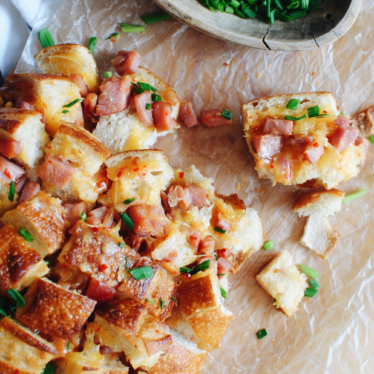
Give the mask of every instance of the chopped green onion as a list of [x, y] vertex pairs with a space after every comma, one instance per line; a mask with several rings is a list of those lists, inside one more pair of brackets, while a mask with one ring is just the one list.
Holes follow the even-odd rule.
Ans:
[[218, 227], [214, 227], [214, 231], [218, 232], [222, 234], [226, 234], [226, 230], [224, 230]]
[[120, 241], [119, 246], [120, 248], [124, 248], [125, 246], [125, 244], [121, 242]]
[[97, 37], [91, 37], [89, 41], [89, 50], [91, 51], [92, 55], [94, 55], [97, 39]]
[[40, 30], [38, 34], [38, 37], [41, 44], [43, 48], [45, 48], [56, 45], [55, 44], [55, 43], [48, 28], [43, 28], [45, 29]]
[[151, 91], [155, 92], [158, 90], [147, 83], [141, 82], [137, 82], [140, 88], [144, 90], [145, 91]]
[[278, 301], [274, 298], [273, 300], [275, 304], [277, 302]]
[[249, 8], [245, 8], [244, 10], [243, 8], [243, 12], [248, 18], [253, 19], [257, 17], [257, 15], [253, 10]]
[[368, 137], [369, 140], [371, 144], [374, 144], [374, 135], [372, 135]]
[[[279, 0], [275, 0], [275, 3], [277, 7], [281, 10], [283, 10], [283, 8]], [[297, 100], [296, 98], [295, 100]]]
[[73, 101], [63, 106], [63, 108], [69, 108], [71, 107], [82, 100], [83, 99], [79, 98], [77, 99], [76, 99]]
[[22, 228], [20, 228], [18, 232], [27, 242], [32, 242], [33, 240], [33, 238], [30, 233]]
[[50, 261], [49, 260], [45, 260], [44, 258], [44, 261], [48, 267], [50, 265]]
[[8, 196], [8, 200], [11, 202], [13, 202], [15, 194], [15, 184], [13, 180], [10, 185], [10, 188]]
[[150, 103], [147, 103], [146, 105], [146, 109], [149, 110], [151, 110], [152, 107]]
[[223, 109], [221, 115], [222, 117], [226, 119], [231, 120], [233, 115], [232, 114], [231, 112], [225, 109]]
[[0, 308], [0, 316], [6, 317], [7, 315], [7, 313]]
[[190, 273], [192, 270], [192, 269], [184, 267], [180, 267], [180, 272], [186, 273]]
[[263, 249], [266, 251], [274, 247], [273, 241], [270, 240], [270, 241], [265, 242], [263, 246]]
[[54, 363], [53, 362], [49, 362], [46, 366], [41, 374], [54, 374], [56, 369], [56, 367]]
[[105, 39], [106, 40], [113, 38], [119, 38], [119, 34], [117, 33], [112, 33], [110, 36]]
[[344, 114], [343, 110], [342, 112], [341, 110], [340, 115], [343, 116]]
[[62, 113], [65, 114], [69, 113], [69, 110], [63, 110]]
[[216, 262], [218, 259], [216, 252], [214, 255], [215, 257]]
[[[271, 11], [269, 19], [269, 22], [272, 26], [274, 23], [275, 19], [275, 15], [276, 9], [275, 9]], [[267, 0], [269, 1], [271, 0]]]
[[316, 106], [308, 108], [308, 117], [310, 118], [319, 116], [320, 110], [319, 106]]
[[113, 75], [111, 71], [108, 71], [104, 72], [104, 78], [111, 78]]
[[160, 299], [160, 308], [163, 309], [165, 305], [165, 301], [161, 298]]
[[1, 315], [5, 316], [9, 315], [15, 311], [17, 307], [17, 305], [12, 298], [12, 300], [10, 300], [10, 299], [3, 296], [1, 297], [0, 298], [0, 310], [2, 311]]
[[342, 203], [346, 203], [350, 201], [358, 198], [366, 194], [367, 192], [368, 191], [364, 188], [363, 188], [356, 191], [346, 195], [345, 196], [343, 199]]
[[191, 270], [190, 274], [193, 275], [201, 271], [204, 271], [209, 268], [210, 262], [210, 260], [207, 260], [196, 266]]
[[257, 335], [257, 337], [259, 340], [267, 336], [267, 332], [266, 329], [262, 329], [258, 331], [256, 335]]
[[139, 280], [143, 279], [152, 278], [154, 275], [152, 267], [148, 266], [146, 266], [144, 267], [135, 268], [130, 270], [129, 271], [129, 272], [132, 276], [134, 279]]
[[161, 101], [161, 99], [160, 95], [159, 95], [155, 93], [153, 93], [152, 96], [152, 101], [156, 102]]
[[310, 279], [309, 282], [309, 283], [311, 287], [311, 288], [316, 289], [320, 287], [318, 283], [314, 279]]
[[147, 302], [153, 304], [154, 304], [154, 301], [150, 299], [146, 299]]
[[140, 94], [141, 94], [145, 91], [144, 90], [137, 86], [134, 86], [134, 89], [135, 93]]
[[316, 289], [311, 288], [307, 288], [304, 295], [306, 297], [313, 298], [318, 292], [318, 290]]
[[227, 274], [224, 273], [220, 273], [222, 274], [217, 274], [217, 276], [225, 276]]
[[67, 347], [68, 350], [70, 350], [71, 346], [71, 342], [68, 342]]
[[131, 230], [134, 226], [134, 224], [130, 217], [124, 212], [122, 215], [120, 215], [122, 221], [129, 230]]
[[329, 114], [325, 113], [321, 114], [316, 117], [319, 118], [329, 117]]
[[81, 221], [86, 222], [87, 216], [86, 212], [82, 212], [80, 215], [80, 220], [83, 220]]
[[285, 116], [285, 119], [287, 120], [296, 121], [294, 122], [307, 118], [306, 115], [302, 115], [304, 116], [299, 117]]
[[174, 302], [177, 303], [177, 299], [174, 297], [172, 297], [172, 300], [176, 301]]
[[221, 295], [225, 300], [227, 297], [227, 291], [225, 290], [221, 287], [220, 288]]
[[136, 200], [135, 198], [131, 198], [124, 200], [123, 204], [129, 204]]
[[168, 20], [172, 18], [173, 17], [164, 11], [162, 11], [148, 15], [142, 16], [141, 19], [147, 24], [151, 24], [159, 22], [166, 20]]
[[24, 307], [26, 303], [25, 300], [21, 294], [16, 290], [12, 288], [13, 289], [8, 290], [7, 293], [17, 304], [20, 307]]
[[291, 99], [290, 99], [286, 107], [287, 109], [296, 110], [298, 107], [300, 103], [300, 100], [298, 99], [293, 98]]
[[125, 267], [126, 271], [129, 267], [129, 258], [130, 257], [126, 256], [126, 260]]
[[225, 8], [225, 12], [230, 14], [234, 14], [234, 8], [230, 6], [228, 6]]
[[121, 24], [121, 29], [123, 33], [133, 33], [144, 32], [146, 27], [137, 25], [132, 25], [124, 23]]
[[300, 267], [301, 272], [305, 274], [307, 276], [312, 279], [320, 278], [320, 276], [318, 272], [311, 268], [305, 265], [301, 264]]

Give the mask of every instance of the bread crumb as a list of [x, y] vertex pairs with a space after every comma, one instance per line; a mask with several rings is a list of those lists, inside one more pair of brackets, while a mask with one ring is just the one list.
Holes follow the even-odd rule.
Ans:
[[260, 72], [257, 72], [257, 78], [260, 78], [261, 74]]
[[227, 63], [223, 63], [223, 66], [228, 67], [230, 65]]
[[236, 187], [237, 190], [240, 190], [241, 186], [239, 183], [238, 183]]
[[10, 108], [12, 108], [12, 102], [7, 102], [5, 105], [5, 107]]
[[268, 65], [269, 69], [272, 65], [270, 64]]
[[311, 76], [314, 76], [315, 74], [314, 70], [313, 72], [312, 70], [310, 73]]
[[318, 81], [315, 83], [318, 85], [320, 85], [320, 82]]
[[248, 74], [246, 78], [247, 78], [248, 81], [249, 77]]
[[205, 87], [203, 85], [199, 88], [203, 89]]

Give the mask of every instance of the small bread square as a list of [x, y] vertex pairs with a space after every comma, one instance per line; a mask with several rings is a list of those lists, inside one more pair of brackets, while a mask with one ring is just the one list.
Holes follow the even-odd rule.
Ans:
[[26, 305], [22, 308], [18, 308], [16, 314], [17, 319], [32, 329], [36, 329], [47, 335], [59, 337], [66, 339], [71, 338], [80, 331], [95, 307], [96, 301], [90, 299], [77, 293], [65, 289], [44, 278], [34, 281], [25, 295]]
[[23, 237], [11, 226], [5, 226], [0, 231], [0, 294], [4, 293], [8, 290], [13, 288], [19, 290], [29, 286], [35, 278], [43, 277], [48, 271], [48, 267], [41, 256], [34, 248], [30, 247]]
[[307, 286], [305, 274], [301, 273], [293, 263], [293, 256], [288, 251], [284, 250], [277, 255], [257, 276], [256, 279], [260, 285], [270, 296], [276, 300], [276, 306], [282, 310], [288, 317], [291, 317], [293, 313], [297, 311], [299, 302], [301, 301], [304, 296], [305, 290]]
[[48, 362], [54, 358], [57, 352], [54, 346], [50, 343], [42, 338], [37, 334], [32, 332], [10, 317], [6, 317], [0, 321], [0, 372], [6, 374], [40, 374]]
[[70, 225], [65, 216], [66, 211], [63, 207], [60, 199], [51, 197], [48, 193], [40, 190], [36, 196], [20, 204], [13, 210], [6, 213], [2, 219], [4, 224], [14, 226], [18, 230], [22, 228], [30, 233], [33, 239], [29, 244], [35, 249], [44, 257], [55, 252], [62, 247], [65, 240], [65, 232], [69, 229]]

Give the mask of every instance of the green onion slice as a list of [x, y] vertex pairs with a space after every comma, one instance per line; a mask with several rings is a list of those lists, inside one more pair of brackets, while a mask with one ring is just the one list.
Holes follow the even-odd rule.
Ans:
[[135, 85], [134, 88], [135, 93], [140, 94], [141, 94], [145, 91], [143, 89]]
[[86, 212], [82, 212], [80, 215], [80, 220], [83, 220], [81, 221], [86, 222], [87, 216]]
[[129, 259], [127, 255], [126, 258], [125, 269], [128, 269], [129, 267]]
[[13, 202], [15, 194], [15, 184], [13, 180], [10, 185], [10, 188], [8, 196], [8, 200], [11, 202]]
[[83, 99], [79, 98], [77, 99], [76, 99], [73, 101], [63, 106], [63, 108], [70, 108], [74, 105], [82, 100]]
[[97, 37], [91, 37], [89, 41], [89, 49], [91, 52], [93, 56], [95, 52], [96, 43], [97, 41]]
[[108, 71], [104, 72], [104, 78], [111, 78], [113, 75], [111, 71]]
[[161, 101], [161, 96], [155, 93], [153, 93], [152, 96], [152, 101], [156, 102]]
[[129, 204], [136, 200], [135, 198], [131, 198], [124, 200], [123, 204]]
[[174, 297], [172, 297], [172, 300], [176, 301], [174, 302], [177, 303], [177, 299]]
[[266, 329], [262, 329], [258, 331], [256, 335], [257, 335], [257, 337], [259, 340], [267, 336], [267, 332]]
[[300, 103], [300, 100], [298, 99], [293, 98], [291, 99], [290, 99], [286, 107], [287, 109], [296, 110], [298, 107]]
[[227, 291], [225, 290], [221, 287], [220, 288], [221, 295], [225, 300], [227, 297]]
[[220, 273], [222, 274], [217, 274], [217, 276], [225, 276], [227, 274], [224, 273]]
[[210, 264], [210, 260], [207, 260], [194, 267], [190, 272], [191, 275], [193, 275], [201, 271], [204, 271], [208, 269]]
[[307, 118], [306, 115], [302, 115], [304, 116], [299, 117], [285, 116], [284, 118], [287, 120], [296, 121], [294, 122]]
[[68, 342], [67, 347], [68, 350], [70, 350], [71, 346], [71, 342]]
[[345, 195], [345, 197], [343, 199], [342, 203], [346, 203], [350, 201], [358, 198], [366, 194], [367, 192], [368, 191], [364, 188], [362, 188], [358, 190], [349, 194]]
[[154, 304], [154, 301], [150, 299], [146, 299], [147, 302], [153, 304]]
[[226, 119], [231, 120], [233, 115], [232, 114], [231, 112], [225, 109], [223, 109], [221, 115], [222, 117]]
[[152, 278], [154, 275], [152, 267], [148, 266], [146, 266], [144, 267], [135, 268], [130, 270], [129, 271], [129, 272], [132, 276], [134, 279], [139, 280], [143, 279]]
[[214, 227], [214, 231], [218, 232], [222, 234], [226, 234], [226, 230], [224, 230], [218, 227]]
[[120, 215], [122, 221], [129, 230], [131, 230], [134, 226], [134, 224], [130, 217], [124, 212], [122, 215]]
[[6, 317], [7, 315], [7, 313], [0, 308], [0, 316]]
[[45, 29], [40, 30], [38, 34], [38, 37], [41, 44], [43, 48], [48, 48], [46, 47], [54, 46], [55, 44], [54, 40], [48, 28], [43, 28]]
[[192, 269], [184, 267], [180, 267], [180, 272], [185, 273], [189, 273], [193, 270]]
[[105, 39], [106, 40], [111, 39], [113, 37], [114, 38], [118, 38], [119, 37], [119, 33], [112, 33], [110, 36]]
[[140, 88], [144, 90], [145, 91], [151, 91], [156, 92], [157, 90], [157, 89], [147, 83], [141, 82], [137, 82]]
[[163, 309], [165, 305], [165, 301], [161, 298], [160, 299], [160, 308]]
[[152, 108], [151, 104], [149, 103], [147, 103], [146, 106], [146, 110], [151, 110]]
[[121, 24], [121, 29], [123, 33], [133, 33], [144, 32], [146, 27], [137, 25], [132, 25], [124, 23]]
[[24, 307], [26, 303], [25, 300], [21, 294], [16, 290], [12, 288], [13, 289], [8, 290], [7, 293], [17, 304], [20, 307]]
[[119, 246], [120, 248], [124, 248], [125, 246], [125, 244], [121, 242], [120, 241]]
[[65, 114], [69, 113], [69, 110], [63, 110], [62, 113]]
[[45, 260], [44, 258], [44, 261], [48, 267], [50, 265], [50, 261], [49, 260]]
[[56, 369], [56, 367], [54, 363], [50, 362], [46, 365], [46, 366], [41, 374], [54, 374]]
[[310, 118], [314, 117], [318, 117], [320, 112], [320, 110], [319, 106], [316, 106], [308, 108], [308, 117]]
[[318, 289], [308, 288], [307, 288], [304, 295], [306, 297], [312, 298], [318, 293]]
[[316, 289], [320, 287], [318, 283], [314, 279], [310, 279], [309, 282], [309, 283], [311, 287], [311, 288]]
[[162, 11], [148, 15], [142, 16], [141, 19], [147, 24], [151, 24], [159, 22], [166, 20], [168, 20], [172, 18], [173, 17], [164, 11]]
[[263, 246], [263, 248], [265, 251], [269, 250], [274, 247], [273, 241], [269, 240], [270, 241], [265, 242]]
[[374, 144], [374, 135], [372, 135], [368, 137], [369, 140], [371, 144]]
[[318, 272], [311, 268], [305, 265], [301, 264], [300, 267], [301, 272], [305, 274], [307, 276], [312, 279], [320, 278], [320, 276]]
[[27, 242], [32, 242], [33, 240], [33, 238], [30, 233], [22, 228], [20, 228], [18, 232]]

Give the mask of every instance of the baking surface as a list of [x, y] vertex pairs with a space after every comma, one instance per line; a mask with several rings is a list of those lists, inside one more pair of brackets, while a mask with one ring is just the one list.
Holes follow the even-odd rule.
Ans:
[[[298, 243], [305, 220], [290, 211], [299, 192], [297, 188], [278, 185], [273, 188], [268, 180], [259, 180], [242, 134], [240, 108], [242, 103], [266, 95], [307, 91], [329, 91], [335, 94], [342, 110], [349, 115], [374, 103], [374, 52], [372, 44], [374, 37], [374, 1], [364, 0], [361, 12], [355, 24], [349, 32], [335, 43], [317, 50], [305, 52], [277, 52], [252, 49], [214, 39], [198, 32], [174, 20], [148, 26], [144, 34], [122, 34], [115, 44], [103, 39], [115, 32], [120, 32], [119, 22], [144, 25], [139, 16], [153, 12], [158, 8], [149, 0], [96, 1], [92, 0], [67, 0], [48, 2], [28, 42], [16, 72], [36, 71], [32, 57], [41, 49], [36, 32], [44, 27], [49, 27], [56, 43], [80, 43], [87, 45], [91, 36], [98, 36], [95, 56], [101, 72], [112, 69], [110, 60], [120, 49], [137, 50], [144, 57], [142, 64], [166, 81], [174, 88], [181, 99], [192, 101], [196, 111], [214, 108], [227, 108], [234, 112], [234, 126], [209, 129], [204, 126], [189, 129], [182, 127], [175, 136], [170, 135], [158, 141], [156, 147], [165, 151], [173, 167], [187, 167], [193, 163], [207, 176], [215, 178], [216, 189], [223, 194], [237, 193], [249, 205], [257, 209], [262, 216], [267, 236], [276, 243], [274, 249], [267, 252], [261, 251], [249, 259], [240, 273], [230, 278], [230, 288], [226, 305], [236, 314], [233, 322], [221, 342], [221, 348], [210, 353], [202, 373], [254, 373], [372, 373], [374, 364], [373, 348], [374, 342], [374, 193], [373, 160], [374, 146], [371, 146], [365, 167], [358, 178], [340, 185], [340, 189], [350, 192], [363, 187], [368, 189], [368, 194], [343, 206], [342, 211], [330, 219], [331, 224], [341, 235], [338, 245], [330, 254], [327, 260], [322, 260]], [[294, 255], [296, 264], [304, 263], [320, 272], [320, 292], [308, 303], [302, 303], [294, 318], [287, 318], [272, 306], [272, 300], [255, 282], [254, 277], [275, 254], [285, 248]], [[269, 336], [258, 341], [255, 333], [265, 327]]]

